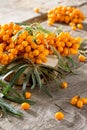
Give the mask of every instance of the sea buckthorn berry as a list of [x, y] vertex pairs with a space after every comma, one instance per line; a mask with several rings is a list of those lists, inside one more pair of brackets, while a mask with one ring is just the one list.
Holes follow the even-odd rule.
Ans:
[[50, 20], [46, 22], [48, 23], [48, 25], [52, 26], [54, 22]]
[[3, 37], [3, 41], [7, 41], [9, 39], [9, 35], [7, 34], [6, 33]]
[[23, 41], [22, 44], [25, 48], [28, 44], [28, 42], [27, 41]]
[[65, 89], [65, 88], [69, 87], [68, 86], [67, 82], [63, 82], [61, 85], [61, 87]]
[[66, 42], [66, 46], [69, 47], [73, 46], [72, 45], [72, 42]]
[[83, 98], [80, 98], [83, 102], [84, 105], [87, 104], [87, 98], [81, 97]]
[[83, 27], [83, 25], [81, 24], [77, 24], [77, 28], [80, 29], [84, 28]]
[[34, 12], [39, 13], [40, 11], [40, 9], [38, 8], [34, 8]]
[[76, 104], [79, 98], [78, 94], [77, 96], [75, 96], [71, 99], [70, 103], [73, 105], [77, 105]]
[[42, 60], [40, 59], [36, 59], [36, 63], [38, 64], [42, 64]]
[[37, 48], [39, 51], [40, 52], [44, 51], [44, 47], [45, 49], [44, 45], [39, 45]]
[[76, 31], [74, 30], [76, 30], [76, 26], [74, 25], [75, 26], [71, 26], [72, 30]]
[[79, 99], [76, 104], [76, 105], [78, 108], [82, 108], [83, 106], [83, 101], [80, 99]]
[[74, 55], [75, 53], [75, 49], [71, 48], [70, 47], [69, 52], [70, 54]]
[[30, 58], [29, 57], [29, 55], [26, 51], [26, 53], [24, 53], [23, 57], [26, 59]]
[[39, 50], [37, 49], [36, 48], [33, 52], [34, 57], [35, 56], [38, 56], [39, 54]]
[[80, 47], [80, 44], [76, 43], [78, 44], [74, 44], [73, 43], [72, 48], [76, 50], [77, 49]]
[[21, 109], [26, 110], [28, 110], [30, 108], [30, 104], [25, 102], [21, 104]]
[[28, 99], [31, 97], [31, 93], [29, 92], [25, 92], [25, 98]]
[[60, 112], [55, 113], [55, 118], [59, 120], [63, 120], [64, 118], [64, 114], [63, 113], [59, 111]]
[[31, 50], [31, 46], [27, 45], [29, 46], [26, 46], [25, 50], [26, 52], [30, 52]]
[[69, 54], [69, 49], [65, 47], [63, 50], [63, 55], [66, 56]]
[[86, 61], [86, 57], [83, 55], [79, 55], [78, 60], [81, 62], [85, 62]]
[[37, 48], [37, 44], [33, 42], [32, 41], [31, 47], [32, 49], [36, 49]]

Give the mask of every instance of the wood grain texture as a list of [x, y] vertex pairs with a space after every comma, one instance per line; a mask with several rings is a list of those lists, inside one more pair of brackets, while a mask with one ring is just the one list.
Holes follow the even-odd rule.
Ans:
[[[29, 111], [21, 111], [25, 114], [23, 119], [16, 118], [12, 116], [8, 116], [7, 118], [0, 118], [0, 130], [87, 130], [87, 108], [86, 104], [82, 109], [79, 109], [71, 105], [70, 104], [70, 99], [75, 95], [79, 95], [83, 97], [87, 97], [87, 63], [84, 64], [82, 64], [74, 71], [76, 71], [76, 75], [67, 75], [65, 79], [68, 82], [69, 86], [67, 89], [62, 89], [57, 87], [57, 85], [53, 82], [48, 85], [48, 87], [53, 97], [54, 98], [49, 98], [44, 92], [40, 91], [39, 91], [37, 87], [32, 93], [32, 99], [37, 101], [37, 102], [34, 106], [33, 105]], [[70, 5], [79, 6], [79, 8], [83, 11], [86, 16], [87, 14], [87, 4], [83, 4], [87, 1], [85, 0], [74, 1], [70, 0], [43, 0], [19, 0], [7, 0], [9, 1], [3, 0], [0, 4], [0, 23], [4, 23], [12, 21], [17, 22], [23, 21], [27, 20], [26, 22], [30, 22], [26, 19], [31, 19], [31, 24], [34, 20], [35, 17], [39, 23], [42, 19], [41, 24], [47, 28], [49, 28], [46, 21], [45, 22], [43, 16], [46, 16], [46, 11], [52, 7], [54, 6], [61, 5]], [[74, 36], [80, 36], [84, 38], [87, 34], [87, 20], [85, 20], [84, 23], [84, 29], [82, 30], [72, 31], [70, 27], [65, 25], [62, 25], [64, 31], [68, 31]], [[60, 121], [56, 120], [54, 117], [55, 112], [59, 111], [61, 109], [55, 105], [55, 104], [59, 105], [64, 111], [65, 116], [64, 120]], [[39, 15], [32, 11], [34, 7], [39, 7], [41, 11], [41, 12]], [[52, 30], [61, 24], [56, 24], [52, 27], [50, 27], [51, 31]], [[11, 103], [14, 105], [14, 106], [20, 110], [20, 105]], [[38, 20], [38, 16], [40, 16], [39, 18]], [[43, 14], [41, 14], [41, 13], [45, 13]]]

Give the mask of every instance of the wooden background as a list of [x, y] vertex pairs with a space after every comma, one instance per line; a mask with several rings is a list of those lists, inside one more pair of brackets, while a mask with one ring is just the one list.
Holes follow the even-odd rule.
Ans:
[[[87, 97], [87, 63], [83, 64], [84, 63], [81, 63], [79, 68], [75, 70], [77, 74], [75, 75], [68, 75], [65, 80], [68, 82], [69, 86], [68, 88], [64, 90], [56, 87], [55, 83], [50, 83], [49, 86], [50, 91], [53, 97], [54, 98], [50, 98], [45, 94], [36, 89], [32, 93], [32, 99], [38, 102], [34, 106], [33, 105], [29, 111], [23, 111], [24, 115], [23, 119], [16, 118], [11, 116], [9, 116], [6, 118], [0, 118], [0, 130], [72, 130], [87, 130], [87, 108], [86, 104], [82, 109], [79, 109], [75, 107], [70, 105], [70, 99], [75, 95], [79, 95], [83, 97]], [[0, 1], [0, 24], [7, 23], [12, 21], [15, 22], [19, 22], [29, 20], [26, 22], [32, 22], [36, 21], [33, 19], [37, 19], [38, 23], [41, 19], [41, 24], [45, 27], [50, 28], [47, 24], [46, 16], [46, 12], [51, 8], [59, 5], [63, 5], [76, 6], [80, 8], [87, 17], [87, 4], [86, 0], [59, 0], [9, 0], [2, 0], [4, 1]], [[70, 27], [65, 25], [62, 25], [64, 31], [68, 31], [74, 36], [80, 36], [84, 38], [87, 37], [87, 19], [83, 22], [84, 28], [83, 30], [72, 31]], [[65, 119], [61, 121], [56, 120], [54, 117], [55, 112], [59, 111], [61, 109], [54, 104], [60, 105], [63, 110], [64, 108]], [[32, 10], [36, 7], [40, 8], [40, 13], [38, 14]], [[53, 30], [56, 27], [60, 25], [61, 24], [55, 24], [54, 26], [49, 29]], [[16, 104], [13, 105], [20, 110], [20, 105]]]

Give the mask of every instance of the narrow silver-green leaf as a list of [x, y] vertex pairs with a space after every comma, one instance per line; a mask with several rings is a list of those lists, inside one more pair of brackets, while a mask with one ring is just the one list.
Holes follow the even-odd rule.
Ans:
[[28, 66], [27, 64], [26, 66], [22, 66], [22, 68], [21, 68], [15, 73], [10, 82], [8, 86], [4, 89], [3, 94], [6, 95], [11, 87], [15, 84], [16, 81], [19, 77], [25, 70]]
[[24, 96], [25, 98], [26, 87], [29, 81], [31, 74], [32, 71], [30, 70], [28, 73], [28, 75], [27, 73], [23, 83], [22, 90]]
[[67, 59], [69, 60], [73, 67], [76, 67], [76, 64], [72, 58], [68, 56]]
[[36, 79], [34, 73], [32, 73], [32, 84], [31, 89], [34, 89], [36, 85]]
[[30, 105], [34, 105], [35, 103], [35, 101], [28, 100], [23, 98], [15, 97], [12, 96], [7, 94], [7, 95], [4, 96], [5, 98], [9, 100], [14, 102], [18, 103], [22, 104], [20, 103], [26, 102], [30, 104]]
[[44, 92], [50, 97], [52, 98], [52, 96], [48, 90], [43, 84], [42, 87], [41, 87]]
[[37, 69], [36, 67], [34, 70], [35, 77], [40, 88], [41, 88], [42, 84], [41, 78]]
[[19, 117], [23, 116], [23, 114], [15, 109], [14, 107], [7, 103], [3, 100], [0, 98], [0, 106], [1, 104], [4, 108], [5, 106], [6, 111], [8, 111], [12, 113], [17, 116], [21, 116]]

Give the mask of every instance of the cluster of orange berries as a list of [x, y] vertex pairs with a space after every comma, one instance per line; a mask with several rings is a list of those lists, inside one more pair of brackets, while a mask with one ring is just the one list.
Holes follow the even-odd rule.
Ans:
[[28, 34], [28, 30], [27, 32], [26, 30], [18, 36], [17, 41], [15, 44], [16, 44], [16, 49], [18, 50], [18, 54], [25, 58], [26, 59], [31, 59], [34, 63], [39, 64], [41, 64], [42, 62], [46, 63], [44, 62], [48, 62], [47, 61], [46, 57], [49, 53], [48, 49], [47, 49], [45, 41], [44, 36], [42, 33], [38, 32], [35, 34], [35, 36]]
[[[49, 52], [46, 46], [45, 42], [44, 35], [38, 32], [37, 33], [35, 36], [34, 38], [34, 36], [29, 34], [27, 30], [22, 31], [18, 36], [16, 40], [13, 39], [15, 39], [15, 35], [21, 30], [22, 30], [24, 29], [20, 26], [13, 23], [9, 23], [11, 24], [5, 24], [0, 27], [0, 63], [4, 65], [9, 63], [16, 58], [20, 56], [24, 56], [23, 57], [28, 59], [29, 58], [35, 63], [40, 64], [47, 61], [46, 58], [46, 57], [49, 53]], [[34, 40], [35, 37], [35, 42]]]
[[56, 41], [54, 47], [55, 45], [55, 47], [62, 56], [74, 55], [78, 54], [78, 49], [80, 46], [81, 38], [79, 37], [75, 38], [71, 36], [68, 32], [62, 32], [57, 36]]
[[[30, 104], [26, 102], [25, 102], [21, 104], [21, 109], [26, 110], [28, 110], [30, 108]], [[31, 97], [31, 93], [29, 92], [25, 92], [25, 98], [28, 99]]]
[[73, 105], [77, 106], [78, 108], [82, 108], [84, 104], [85, 106], [87, 103], [87, 98], [84, 97], [80, 98], [80, 96], [76, 95], [78, 96], [74, 96], [71, 100], [70, 103]]
[[78, 9], [74, 7], [58, 6], [60, 7], [56, 7], [48, 11], [48, 23], [49, 25], [53, 25], [54, 22], [62, 22], [68, 24], [72, 27], [73, 30], [76, 30], [76, 27], [80, 29], [82, 29], [83, 28], [82, 21], [85, 20], [85, 17], [83, 13]]
[[10, 24], [5, 24], [0, 26], [0, 63], [2, 64], [6, 64], [11, 61], [15, 58], [17, 54], [17, 50], [15, 49], [13, 40], [12, 39], [13, 36], [22, 29], [22, 27], [13, 23], [8, 23]]
[[18, 57], [22, 57], [26, 59], [31, 59], [33, 63], [40, 64], [47, 62], [47, 55], [53, 54], [53, 52], [50, 47], [50, 46], [54, 46], [61, 55], [64, 56], [75, 54], [79, 53], [78, 52], [78, 49], [80, 45], [81, 38], [75, 38], [71, 36], [68, 32], [62, 32], [58, 35], [55, 35], [57, 34], [51, 32], [49, 33], [44, 33], [40, 31], [35, 30], [37, 31], [33, 34], [30, 34], [27, 30], [20, 26], [13, 23], [9, 23], [11, 24], [5, 24], [1, 26], [0, 27], [0, 63], [4, 65], [8, 64], [9, 63], [14, 60], [14, 59]]

